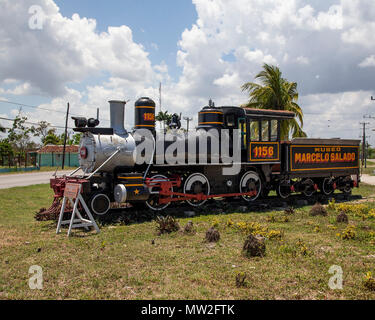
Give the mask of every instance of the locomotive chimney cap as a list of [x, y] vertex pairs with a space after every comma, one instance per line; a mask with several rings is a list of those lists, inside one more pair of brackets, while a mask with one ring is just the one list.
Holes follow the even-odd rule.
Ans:
[[107, 102], [112, 103], [122, 103], [126, 104], [127, 102], [128, 101], [118, 100], [110, 100]]

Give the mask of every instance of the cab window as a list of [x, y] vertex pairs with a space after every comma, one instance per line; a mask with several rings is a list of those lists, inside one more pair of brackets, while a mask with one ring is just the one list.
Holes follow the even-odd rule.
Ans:
[[276, 120], [272, 120], [270, 121], [271, 129], [271, 141], [278, 141], [278, 121]]
[[263, 120], [262, 122], [261, 120], [262, 128], [261, 134], [262, 140], [263, 141], [269, 141], [269, 121], [267, 120]]
[[259, 141], [260, 136], [259, 125], [259, 121], [251, 121], [250, 124], [250, 137], [251, 141]]

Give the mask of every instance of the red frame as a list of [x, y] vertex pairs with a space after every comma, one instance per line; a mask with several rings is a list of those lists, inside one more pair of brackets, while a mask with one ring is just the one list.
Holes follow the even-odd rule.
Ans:
[[165, 181], [159, 181], [159, 179], [155, 179], [149, 178], [146, 179], [146, 183], [147, 187], [153, 187], [157, 186], [160, 187], [159, 197], [159, 204], [164, 204], [172, 202], [182, 201], [189, 200], [193, 200], [202, 201], [218, 197], [225, 197], [248, 196], [256, 196], [258, 192], [254, 191], [243, 193], [228, 193], [224, 194], [204, 195], [203, 193], [197, 194], [186, 194], [184, 193], [172, 192], [172, 187], [181, 187], [181, 178], [176, 175], [171, 178]]

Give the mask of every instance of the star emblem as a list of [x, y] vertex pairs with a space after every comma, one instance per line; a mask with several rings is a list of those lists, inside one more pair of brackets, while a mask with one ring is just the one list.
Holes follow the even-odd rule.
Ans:
[[138, 195], [140, 192], [137, 188], [134, 192], [135, 195]]

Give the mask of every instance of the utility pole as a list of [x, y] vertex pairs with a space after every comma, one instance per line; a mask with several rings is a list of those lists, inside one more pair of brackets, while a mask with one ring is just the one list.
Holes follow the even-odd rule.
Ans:
[[68, 123], [69, 113], [70, 106], [69, 101], [67, 105], [66, 121], [65, 128], [64, 141], [63, 152], [62, 165], [62, 169], [64, 169], [65, 161], [66, 148], [67, 132]]
[[193, 118], [186, 117], [182, 118], [186, 121], [187, 121], [187, 132], [189, 132], [189, 125], [190, 121], [194, 120], [193, 119]]
[[[361, 122], [360, 124], [364, 125], [363, 126], [362, 143], [362, 167], [363, 165], [366, 169], [367, 167], [367, 163], [366, 159], [367, 155], [366, 144], [366, 125], [368, 125], [371, 123], [367, 122]], [[364, 117], [365, 119], [365, 116]]]
[[159, 86], [159, 109], [161, 110], [159, 110], [161, 113], [162, 109], [162, 85], [160, 81]]

